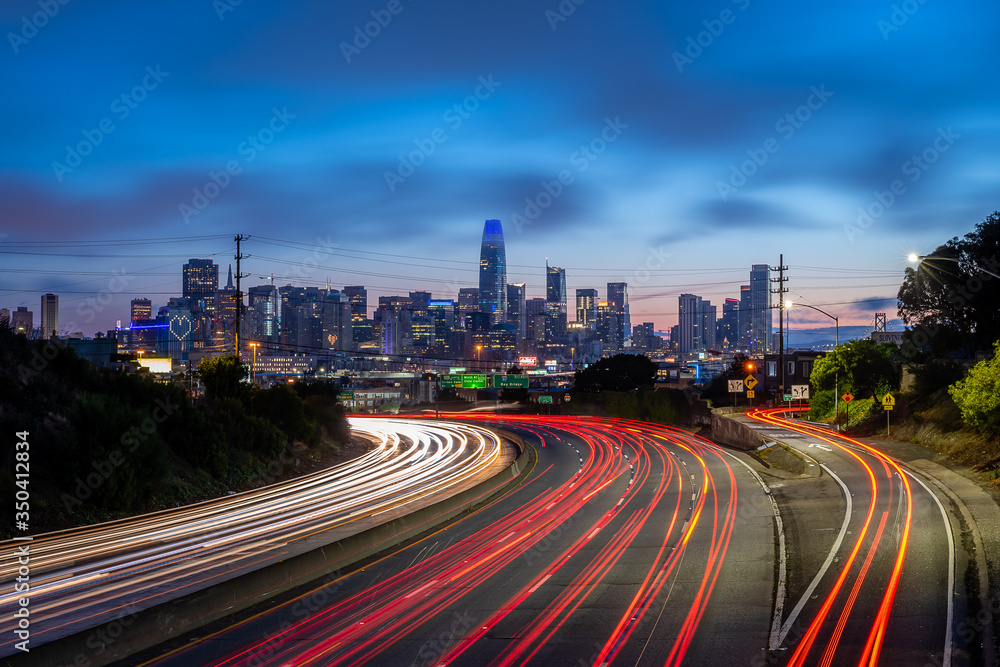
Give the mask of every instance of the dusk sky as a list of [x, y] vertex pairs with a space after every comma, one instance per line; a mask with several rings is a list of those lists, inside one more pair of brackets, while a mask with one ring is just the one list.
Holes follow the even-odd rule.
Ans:
[[[842, 325], [867, 325], [877, 309], [896, 317], [895, 298], [909, 251], [928, 253], [950, 237], [964, 235], [1000, 206], [999, 5], [985, 0], [803, 3], [716, 0], [708, 3], [614, 3], [591, 0], [479, 2], [388, 0], [357, 2], [184, 0], [162, 3], [8, 0], [0, 6], [3, 151], [0, 155], [0, 307], [38, 310], [41, 292], [61, 294], [61, 325], [74, 321], [88, 336], [128, 319], [129, 299], [147, 295], [156, 308], [181, 291], [180, 266], [190, 257], [215, 257], [224, 275], [235, 248], [233, 234], [247, 234], [244, 287], [273, 272], [276, 284], [367, 285], [370, 298], [424, 288], [445, 299], [478, 282], [478, 254], [484, 219], [499, 218], [504, 225], [510, 282], [527, 281], [529, 297], [543, 296], [545, 262], [566, 268], [569, 291], [628, 281], [633, 323], [652, 320], [661, 331], [676, 323], [677, 294], [691, 291], [717, 303], [737, 295], [753, 263], [775, 264], [784, 252], [792, 298], [840, 314]], [[818, 312], [795, 312], [794, 326], [828, 325]], [[141, 245], [107, 245], [102, 240], [179, 239]], [[85, 299], [101, 296], [99, 313], [87, 315]]]

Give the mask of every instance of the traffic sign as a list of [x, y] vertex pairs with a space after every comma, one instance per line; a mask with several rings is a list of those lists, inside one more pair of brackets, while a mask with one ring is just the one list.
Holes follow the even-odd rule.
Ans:
[[569, 394], [565, 394], [567, 395], [564, 395], [563, 400], [568, 403], [569, 401], [570, 403], [571, 398]]
[[339, 394], [339, 399], [354, 399], [354, 390], [342, 390]]
[[802, 400], [809, 399], [809, 385], [791, 385], [791, 393], [793, 400]]
[[744, 384], [742, 380], [728, 380], [728, 389], [730, 393], [738, 393], [743, 391], [743, 384]]
[[753, 375], [749, 375], [745, 378], [744, 383], [745, 387], [749, 390], [753, 390], [758, 383], [757, 379]]
[[888, 411], [893, 409], [895, 405], [895, 401], [894, 397], [890, 394], [886, 394], [882, 400], [882, 405], [884, 409]]
[[793, 400], [792, 394], [784, 394], [782, 399], [786, 402], [789, 402]]
[[472, 389], [483, 389], [487, 387], [488, 383], [488, 376], [485, 374], [465, 374], [461, 376], [461, 388]]
[[854, 397], [850, 392], [845, 392], [845, 394], [840, 398], [846, 403], [848, 403], [852, 401]]
[[462, 375], [456, 374], [447, 374], [439, 376], [441, 388], [456, 388], [462, 386]]
[[746, 394], [747, 398], [754, 398], [755, 396], [755, 392], [752, 390], [747, 390]]
[[552, 396], [546, 395], [539, 397], [538, 402], [544, 404], [551, 404], [553, 401]]
[[498, 375], [494, 377], [494, 387], [499, 389], [514, 388], [523, 388], [527, 389], [529, 386], [529, 377], [526, 375]]

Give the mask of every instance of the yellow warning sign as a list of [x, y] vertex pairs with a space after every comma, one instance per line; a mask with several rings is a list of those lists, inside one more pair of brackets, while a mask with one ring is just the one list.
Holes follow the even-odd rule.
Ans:
[[893, 410], [895, 403], [895, 398], [890, 394], [886, 394], [882, 399], [882, 405], [885, 410]]
[[759, 383], [753, 375], [748, 375], [744, 381], [744, 385], [748, 390], [752, 390]]

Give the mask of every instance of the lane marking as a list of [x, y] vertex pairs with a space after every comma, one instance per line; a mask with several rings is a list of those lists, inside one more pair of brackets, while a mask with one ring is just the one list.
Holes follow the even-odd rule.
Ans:
[[777, 645], [780, 646], [783, 642], [795, 621], [821, 580], [825, 575], [840, 548], [844, 538], [853, 512], [853, 506], [852, 495], [843, 480], [824, 464], [820, 463], [820, 467], [831, 475], [834, 480], [841, 486], [846, 502], [845, 517], [838, 535], [825, 561], [790, 614], [786, 622], [782, 625]]

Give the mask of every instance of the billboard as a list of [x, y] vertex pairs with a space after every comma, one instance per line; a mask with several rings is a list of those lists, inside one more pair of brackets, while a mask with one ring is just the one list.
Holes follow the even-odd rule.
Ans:
[[523, 367], [526, 366], [538, 366], [538, 361], [536, 357], [521, 356], [523, 357], [519, 357], [518, 365]]

